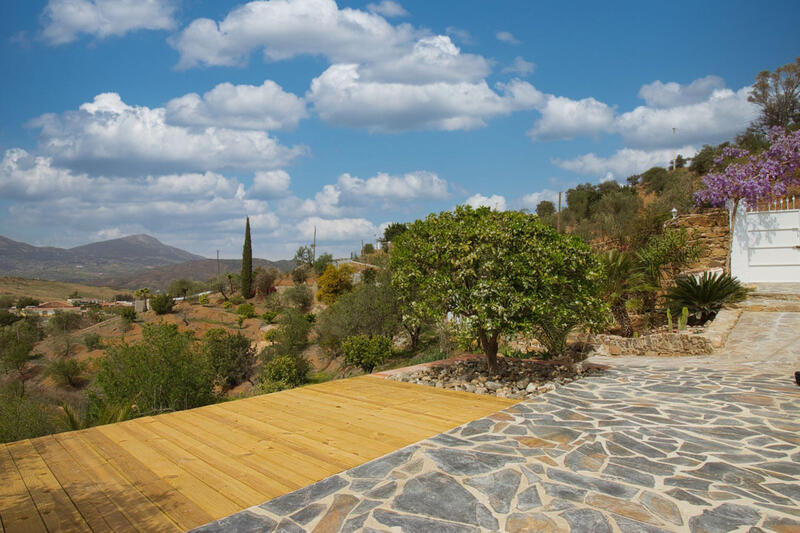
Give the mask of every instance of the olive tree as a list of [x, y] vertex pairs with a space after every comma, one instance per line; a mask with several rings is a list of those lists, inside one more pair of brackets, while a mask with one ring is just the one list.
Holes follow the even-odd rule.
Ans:
[[514, 211], [498, 212], [485, 207], [476, 209], [460, 205], [455, 210], [430, 215], [424, 220], [415, 221], [396, 241], [392, 257], [393, 283], [400, 294], [415, 295], [404, 300], [406, 305], [422, 314], [452, 314], [455, 319], [476, 334], [492, 373], [498, 370], [497, 358], [498, 344], [501, 336], [525, 331], [533, 333], [553, 355], [561, 355], [565, 350], [567, 334], [580, 324], [596, 325], [604, 321], [607, 311], [599, 292], [600, 268], [589, 247], [575, 236], [563, 235], [540, 221], [537, 216]]

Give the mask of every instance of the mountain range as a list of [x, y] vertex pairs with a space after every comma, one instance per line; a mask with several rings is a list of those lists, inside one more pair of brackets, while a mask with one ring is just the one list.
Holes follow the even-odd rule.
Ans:
[[[156, 289], [165, 288], [170, 281], [181, 278], [204, 281], [217, 275], [217, 262], [163, 243], [151, 236], [140, 234], [88, 244], [72, 248], [39, 247], [0, 236], [0, 275], [61, 281], [76, 282], [122, 288], [150, 287]], [[254, 259], [254, 266], [273, 267], [286, 272], [295, 265], [291, 260], [273, 262], [261, 259]], [[241, 260], [223, 260], [220, 265], [223, 274], [240, 269]]]

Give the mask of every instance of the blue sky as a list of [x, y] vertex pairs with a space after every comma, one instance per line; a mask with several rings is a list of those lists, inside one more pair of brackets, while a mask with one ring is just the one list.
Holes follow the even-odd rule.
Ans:
[[387, 222], [411, 220], [464, 202], [510, 209], [529, 208], [580, 182], [623, 178], [669, 160], [674, 147], [687, 157], [704, 144], [727, 140], [746, 127], [757, 111], [745, 98], [756, 72], [792, 61], [800, 52], [797, 2], [670, 2], [668, 6], [642, 2], [574, 3], [458, 1], [392, 1], [272, 0], [246, 3], [204, 0], [51, 0], [4, 2], [0, 8], [0, 66], [6, 74], [0, 93], [0, 234], [40, 245], [70, 246], [133, 233], [149, 233], [170, 244], [211, 257], [217, 249], [229, 257], [239, 255], [244, 215], [251, 215], [256, 256], [285, 259], [317, 229], [321, 249], [343, 256], [376, 236]]

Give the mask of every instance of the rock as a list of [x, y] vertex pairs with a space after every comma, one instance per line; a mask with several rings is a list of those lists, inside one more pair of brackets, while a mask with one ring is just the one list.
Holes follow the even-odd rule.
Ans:
[[495, 381], [489, 381], [485, 382], [485, 387], [489, 390], [497, 390], [501, 388], [501, 384]]
[[525, 387], [525, 391], [529, 393], [532, 393], [536, 391], [537, 389], [537, 387], [535, 383], [531, 382]]

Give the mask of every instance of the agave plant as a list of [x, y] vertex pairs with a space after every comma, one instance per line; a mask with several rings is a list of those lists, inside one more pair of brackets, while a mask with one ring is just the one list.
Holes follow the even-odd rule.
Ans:
[[612, 313], [621, 330], [622, 335], [626, 337], [632, 337], [634, 332], [626, 305], [634, 294], [649, 290], [646, 273], [639, 267], [633, 257], [626, 252], [612, 250], [603, 254], [599, 257], [602, 267], [603, 275], [602, 290], [605, 298], [611, 307]]
[[732, 277], [728, 274], [714, 274], [707, 272], [700, 277], [690, 276], [676, 280], [674, 286], [668, 291], [667, 298], [671, 309], [678, 310], [686, 307], [697, 323], [701, 325], [714, 318], [723, 305], [743, 300], [747, 296], [747, 291], [736, 278]]

